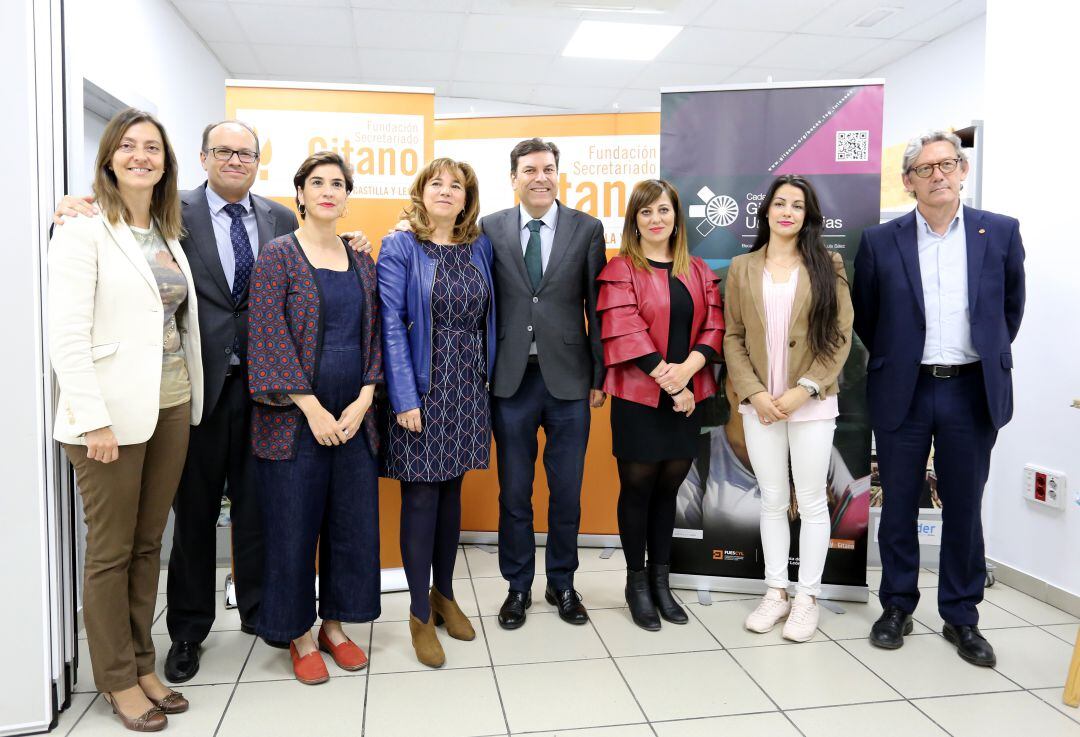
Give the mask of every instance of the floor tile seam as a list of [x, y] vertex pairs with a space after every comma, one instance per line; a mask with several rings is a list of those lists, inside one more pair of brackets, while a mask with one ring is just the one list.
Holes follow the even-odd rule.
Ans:
[[651, 724], [647, 719], [635, 722], [623, 722], [608, 724], [590, 726], [563, 728], [554, 730], [548, 729], [534, 729], [522, 731], [512, 732], [513, 737], [523, 737], [528, 735], [541, 734], [549, 734], [554, 732], [560, 735], [564, 733], [569, 734], [576, 732], [587, 730], [602, 729], [607, 729], [615, 727], [638, 726], [651, 726]]
[[916, 711], [924, 716], [932, 723], [940, 729], [947, 735], [953, 737], [953, 733], [948, 730], [931, 715], [920, 707], [913, 699], [909, 699], [905, 697], [905, 699]]
[[[242, 680], [237, 683], [243, 685], [273, 683], [294, 681], [296, 676], [287, 674], [280, 677], [255, 678], [248, 680]], [[348, 679], [361, 678], [370, 675], [365, 668], [364, 670], [355, 672], [343, 672], [331, 673], [330, 679]], [[217, 684], [220, 685], [228, 685], [226, 684]]]
[[[1068, 640], [1061, 636], [1055, 633], [1048, 630], [1047, 627], [1058, 627], [1063, 625], [1035, 625], [1040, 629], [1054, 637], [1064, 642], [1068, 645], [1074, 645], [1075, 640]], [[1078, 633], [1080, 633], [1080, 629], [1078, 629]]]
[[256, 640], [256, 638], [253, 638], [247, 654], [244, 659], [244, 662], [238, 672], [236, 680], [232, 683], [232, 687], [231, 691], [213, 732], [211, 737], [216, 737], [220, 731], [240, 683], [240, 679], [248, 664], [253, 653]]
[[[769, 701], [774, 707], [776, 711], [783, 711], [777, 702], [749, 672], [739, 660], [735, 658], [733, 652], [727, 648], [698, 615], [693, 607], [688, 607], [688, 611], [689, 615], [694, 617], [717, 643], [728, 655], [736, 665], [754, 685]], [[802, 734], [801, 730], [796, 727], [796, 731]]]
[[722, 715], [718, 716], [704, 716], [665, 720], [659, 720], [649, 723], [654, 729], [655, 734], [655, 724], [663, 724], [683, 722], [699, 721], [707, 719], [712, 719], [749, 716], [759, 716], [771, 714], [778, 714], [784, 717], [799, 736], [806, 737], [805, 734], [781, 708], [775, 710], [770, 710], [740, 713]]
[[[627, 690], [630, 694], [642, 718], [647, 722], [651, 721], [647, 713], [644, 709], [637, 695], [620, 667], [618, 662], [611, 654], [610, 648], [604, 640], [591, 617], [590, 617], [587, 623], [599, 640], [607, 655], [623, 682]], [[655, 735], [655, 728], [652, 730]]]
[[[840, 646], [850, 655], [896, 692], [900, 693], [898, 689], [888, 682], [868, 665], [861, 660], [857, 655], [841, 645]], [[994, 667], [993, 671], [1015, 685], [1017, 689], [1011, 689], [981, 692], [971, 692], [974, 693], [1011, 692], [1017, 690], [1026, 690], [1020, 684], [995, 668]], [[949, 644], [941, 634], [931, 632], [921, 636], [925, 636], [935, 634], [942, 640], [946, 642], [950, 648], [956, 647]], [[923, 697], [909, 697], [903, 694], [899, 694], [905, 699], [910, 701], [916, 698], [925, 698]], [[953, 696], [962, 695], [970, 695], [968, 694], [953, 694]], [[907, 635], [908, 639], [917, 635]]]
[[[1039, 702], [1045, 705], [1054, 711], [1055, 713], [1062, 714], [1069, 720], [1080, 724], [1080, 709], [1077, 709], [1077, 715], [1075, 718], [1066, 713], [1064, 713], [1059, 710], [1051, 703], [1045, 699], [1041, 698], [1038, 694], [1034, 693], [1035, 690], [1041, 690], [1045, 687], [1037, 687], [1039, 688], [1029, 688], [1023, 689]], [[1046, 687], [1047, 688], [1058, 688], [1055, 686], [1051, 687]]]
[[[835, 645], [843, 653], [850, 657], [875, 678], [883, 684], [901, 699], [907, 698], [902, 694], [890, 683], [877, 673], [853, 653], [846, 648], [839, 642], [831, 640], [824, 641]], [[818, 644], [822, 644], [822, 640], [817, 643], [798, 643], [803, 645]], [[736, 654], [732, 651], [732, 658]]]
[[479, 623], [488, 655], [489, 666], [495, 687], [500, 709], [507, 735], [511, 734], [505, 702], [502, 696], [501, 689], [492, 653], [490, 640], [487, 634], [484, 618], [479, 609], [479, 603], [476, 588], [475, 579], [472, 575], [471, 568], [464, 546], [460, 546], [465, 560], [466, 568], [469, 573], [469, 582], [474, 598], [477, 602], [477, 607]]
[[[86, 715], [90, 710], [94, 702], [99, 698], [103, 698], [100, 692], [93, 692], [94, 696], [90, 700], [87, 705], [78, 716], [66, 734], [72, 734]], [[73, 696], [78, 692], [72, 692]]]

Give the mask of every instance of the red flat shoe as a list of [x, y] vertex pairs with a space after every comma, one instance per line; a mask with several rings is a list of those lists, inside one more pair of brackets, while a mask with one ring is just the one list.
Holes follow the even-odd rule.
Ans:
[[324, 633], [321, 627], [317, 638], [320, 650], [330, 654], [339, 668], [349, 671], [357, 671], [366, 668], [369, 660], [363, 650], [352, 641], [348, 639], [340, 645], [334, 645]]
[[301, 658], [295, 645], [290, 642], [290, 652], [292, 659], [294, 674], [298, 681], [307, 685], [316, 685], [326, 682], [329, 678], [329, 674], [321, 655], [316, 651], [302, 657]]

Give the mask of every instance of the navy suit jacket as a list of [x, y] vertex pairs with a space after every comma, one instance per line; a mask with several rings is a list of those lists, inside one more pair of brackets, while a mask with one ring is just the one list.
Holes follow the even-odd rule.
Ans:
[[[918, 376], [926, 335], [924, 298], [917, 244], [915, 212], [911, 212], [891, 221], [864, 230], [856, 258], [852, 292], [855, 331], [869, 350], [867, 390], [873, 428], [889, 432], [901, 426], [910, 408]], [[994, 427], [999, 429], [1011, 419], [1013, 410], [1011, 344], [1019, 331], [1025, 300], [1024, 252], [1017, 219], [965, 206], [963, 217], [967, 247], [969, 315], [972, 341], [980, 357], [989, 413]]]

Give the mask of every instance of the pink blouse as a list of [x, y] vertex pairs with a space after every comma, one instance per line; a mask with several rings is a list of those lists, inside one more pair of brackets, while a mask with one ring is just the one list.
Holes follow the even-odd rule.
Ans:
[[[799, 273], [798, 268], [792, 271], [787, 282], [780, 283], [774, 282], [767, 268], [763, 273], [763, 295], [766, 318], [766, 342], [768, 351], [769, 371], [766, 384], [769, 392], [773, 397], [778, 397], [790, 388], [787, 384], [788, 360], [788, 341], [789, 327]], [[821, 400], [814, 396], [788, 417], [790, 422], [830, 419], [838, 417], [838, 403], [836, 394]], [[752, 405], [749, 401], [739, 404], [739, 413], [757, 415]]]

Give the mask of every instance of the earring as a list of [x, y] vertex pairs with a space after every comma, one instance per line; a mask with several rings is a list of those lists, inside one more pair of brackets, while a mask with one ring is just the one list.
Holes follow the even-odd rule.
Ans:
[[672, 235], [676, 235], [678, 232], [678, 226], [674, 226]]
[[306, 209], [304, 204], [299, 202], [298, 206], [298, 210], [299, 214], [303, 217], [306, 213]]
[[639, 229], [635, 228], [634, 232], [636, 237], [640, 238], [640, 233]]

